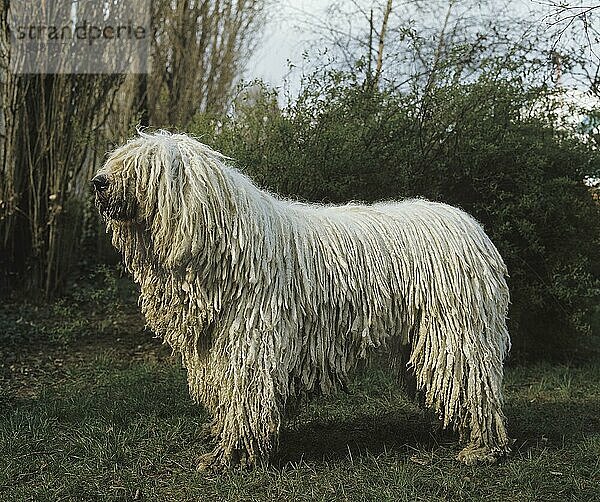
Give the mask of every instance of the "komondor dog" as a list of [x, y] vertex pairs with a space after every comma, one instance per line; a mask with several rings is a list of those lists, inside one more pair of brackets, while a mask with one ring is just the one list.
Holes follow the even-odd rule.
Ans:
[[181, 355], [187, 371], [190, 394], [213, 415], [210, 430], [216, 445], [213, 452], [202, 457], [200, 467], [219, 469], [242, 462], [250, 466], [268, 458], [282, 427], [286, 407], [307, 396], [330, 393], [344, 387], [357, 363], [382, 350], [409, 376], [424, 405], [439, 417], [444, 427], [453, 427], [467, 444], [457, 457], [462, 462], [492, 461], [509, 450], [502, 405], [503, 361], [510, 345], [506, 322], [509, 299], [503, 259], [476, 220], [457, 208], [420, 199], [375, 204], [317, 205], [285, 200], [256, 187], [249, 178], [227, 164], [227, 159], [189, 136], [162, 132], [140, 135], [112, 153], [93, 181], [97, 204], [129, 271], [141, 288], [140, 305], [150, 328]]

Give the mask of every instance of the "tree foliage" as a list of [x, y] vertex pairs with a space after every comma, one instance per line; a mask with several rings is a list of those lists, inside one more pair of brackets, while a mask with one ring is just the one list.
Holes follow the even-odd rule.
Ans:
[[150, 124], [156, 126], [186, 127], [197, 111], [224, 112], [229, 105], [232, 91], [259, 34], [263, 20], [264, 0], [235, 0], [206, 1], [184, 0], [158, 0], [153, 2], [153, 23], [155, 30], [152, 55], [152, 77], [147, 80], [147, 99]]
[[[0, 292], [22, 287], [34, 296], [47, 298], [59, 292], [72, 265], [88, 259], [87, 253], [96, 251], [85, 244], [98, 245], [98, 221], [88, 193], [89, 181], [93, 172], [99, 167], [109, 146], [124, 141], [137, 123], [162, 127], [184, 127], [198, 110], [224, 113], [229, 104], [231, 91], [243, 68], [243, 58], [260, 32], [264, 0], [217, 1], [161, 0], [152, 2], [152, 24], [155, 31], [150, 56], [151, 75], [91, 74], [28, 74], [14, 71], [22, 55], [12, 49], [9, 25], [10, 1], [2, 0], [0, 4]], [[99, 19], [124, 9], [126, 1], [71, 1], [30, 3], [30, 12], [48, 19], [62, 19], [76, 8], [81, 19]], [[63, 59], [62, 63], [90, 63], [91, 56], [81, 55]], [[103, 57], [114, 60], [119, 56], [108, 51]], [[38, 63], [43, 67], [46, 57], [42, 54]]]
[[[16, 72], [21, 54], [12, 53], [8, 23], [9, 1], [0, 3], [0, 291], [13, 287], [24, 287], [37, 296], [49, 297], [55, 293], [71, 263], [78, 260], [78, 248], [84, 213], [84, 195], [87, 191], [90, 168], [100, 160], [106, 147], [105, 136], [102, 132], [117, 91], [123, 80], [122, 75], [58, 74], [33, 74]], [[64, 3], [48, 4], [48, 9], [64, 10], [71, 7]], [[102, 7], [97, 4], [86, 4], [87, 8], [97, 12]], [[31, 4], [34, 10], [40, 5]]]

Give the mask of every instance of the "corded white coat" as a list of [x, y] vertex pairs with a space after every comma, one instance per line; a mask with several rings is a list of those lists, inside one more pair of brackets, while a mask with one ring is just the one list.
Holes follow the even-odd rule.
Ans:
[[227, 164], [227, 159], [191, 137], [160, 132], [140, 135], [112, 153], [101, 171], [111, 182], [105, 214], [116, 245], [141, 289], [140, 305], [150, 328], [181, 355], [188, 374], [190, 394], [213, 415], [212, 432], [218, 444], [210, 462], [223, 466], [244, 456], [251, 463], [267, 456], [282, 425], [285, 406], [296, 398], [317, 393], [330, 393], [344, 385], [358, 361], [379, 350], [395, 358], [402, 347], [409, 347], [408, 370], [413, 374], [426, 406], [436, 412], [445, 426], [453, 426], [469, 442], [458, 458], [466, 463], [491, 459], [508, 450], [502, 406], [503, 361], [510, 345], [506, 322], [509, 299], [504, 261], [479, 224], [465, 212], [448, 205], [416, 199], [367, 205], [355, 204], [335, 206], [300, 203], [282, 199], [255, 186], [249, 178]]

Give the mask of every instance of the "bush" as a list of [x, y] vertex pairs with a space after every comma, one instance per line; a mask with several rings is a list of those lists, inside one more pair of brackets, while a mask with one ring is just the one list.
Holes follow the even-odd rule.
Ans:
[[509, 268], [512, 297], [510, 321], [515, 353], [528, 356], [570, 353], [587, 343], [592, 312], [600, 300], [600, 288], [597, 258], [600, 254], [600, 212], [582, 178], [599, 172], [600, 155], [579, 137], [554, 126], [550, 118], [554, 109], [542, 114], [539, 105], [551, 103], [548, 88], [525, 89], [517, 78], [490, 78], [484, 73], [473, 83], [433, 87], [425, 97], [408, 92], [378, 91], [362, 84], [356, 76], [330, 72], [307, 79], [296, 101], [281, 109], [273, 92], [263, 89], [237, 101], [234, 115], [220, 121], [204, 116], [197, 118], [194, 132], [229, 156], [259, 184], [285, 196], [319, 202], [370, 201], [420, 196], [460, 206], [481, 221], [504, 257]]

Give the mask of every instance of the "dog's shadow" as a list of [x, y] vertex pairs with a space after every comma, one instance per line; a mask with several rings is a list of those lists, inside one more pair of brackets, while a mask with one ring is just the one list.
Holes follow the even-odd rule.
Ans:
[[[272, 464], [281, 466], [306, 461], [321, 461], [357, 457], [364, 454], [375, 456], [385, 453], [393, 452], [405, 457], [437, 451], [441, 456], [450, 455], [449, 450], [457, 452], [461, 449], [457, 435], [450, 430], [442, 430], [438, 422], [424, 410], [400, 415], [375, 413], [354, 416], [349, 420], [323, 420], [315, 419], [289, 424], [281, 433], [278, 449], [271, 456]], [[533, 403], [517, 401], [507, 404], [506, 409], [509, 436], [513, 439], [512, 451], [516, 455], [526, 454], [529, 450], [540, 446], [551, 449], [560, 449], [579, 442], [590, 436], [600, 433], [600, 403]]]
[[509, 401], [505, 407], [505, 411], [507, 415], [509, 436], [514, 440], [512, 449], [515, 454], [521, 454], [539, 446], [549, 449], [560, 449], [584, 442], [588, 438], [600, 434], [600, 401], [589, 400], [585, 401], [533, 402], [525, 400]]
[[282, 432], [279, 439], [279, 447], [271, 456], [272, 461], [276, 466], [303, 461], [318, 461], [339, 459], [367, 454], [375, 456], [387, 452], [399, 452], [409, 455], [418, 451], [429, 451], [442, 445], [452, 444], [455, 435], [451, 432], [442, 430], [427, 412], [417, 411], [409, 415], [405, 414], [399, 416], [391, 414], [362, 414], [354, 417], [350, 420], [322, 420], [316, 419], [304, 422], [290, 423]]

